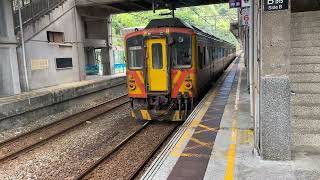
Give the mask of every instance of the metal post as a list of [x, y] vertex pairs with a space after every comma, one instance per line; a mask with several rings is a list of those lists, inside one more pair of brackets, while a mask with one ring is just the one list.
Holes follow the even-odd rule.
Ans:
[[23, 26], [22, 18], [21, 13], [22, 4], [22, 0], [18, 0], [19, 6], [18, 10], [19, 16], [20, 33], [22, 52], [22, 56], [24, 69], [25, 79], [26, 87], [26, 91], [29, 91], [29, 86], [28, 75], [26, 62], [25, 47], [24, 37]]
[[255, 104], [253, 104], [257, 101], [255, 101], [254, 90], [254, 83], [255, 85], [254, 78], [254, 45], [253, 47], [254, 41], [254, 4], [253, 0], [251, 0], [250, 5], [250, 10], [249, 15], [250, 13], [249, 30], [249, 55], [248, 53], [249, 61], [248, 65], [249, 67], [249, 83], [250, 93], [250, 116], [254, 121], [255, 119], [255, 113], [257, 113], [255, 110]]

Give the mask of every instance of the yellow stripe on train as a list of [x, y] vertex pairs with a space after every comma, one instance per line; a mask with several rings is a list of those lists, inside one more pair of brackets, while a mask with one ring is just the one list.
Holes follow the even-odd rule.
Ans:
[[[131, 113], [132, 117], [136, 119], [149, 121], [153, 120], [157, 120], [157, 117], [152, 118], [151, 114], [149, 110], [132, 110]], [[185, 111], [181, 111], [179, 114], [179, 111], [174, 111], [174, 112], [171, 116], [166, 119], [166, 121], [182, 121], [181, 115], [182, 116], [184, 112]]]

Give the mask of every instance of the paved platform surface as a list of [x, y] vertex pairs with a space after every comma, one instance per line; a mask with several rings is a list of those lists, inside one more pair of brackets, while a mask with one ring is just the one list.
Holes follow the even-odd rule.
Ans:
[[199, 105], [158, 156], [144, 174], [142, 179], [152, 179], [156, 180], [165, 179], [191, 180], [204, 179], [212, 180], [229, 179], [264, 179], [320, 179], [319, 173], [320, 167], [320, 160], [319, 156], [305, 151], [293, 153], [295, 156], [292, 161], [287, 161], [283, 162], [262, 160], [254, 151], [254, 124], [250, 116], [250, 99], [247, 88], [246, 73], [242, 57], [238, 65], [234, 62], [228, 69], [223, 77], [218, 80], [215, 87], [213, 87]]

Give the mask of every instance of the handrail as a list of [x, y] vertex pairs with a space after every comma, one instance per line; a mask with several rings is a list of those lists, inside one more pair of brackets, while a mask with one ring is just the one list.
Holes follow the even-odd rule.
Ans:
[[[23, 25], [24, 26], [33, 22], [37, 20], [42, 16], [45, 15], [51, 11], [65, 2], [67, 0], [16, 0], [18, 1], [22, 1], [22, 6], [21, 10]], [[13, 2], [12, 0], [14, 13], [13, 15], [14, 19], [14, 26], [16, 31], [18, 31], [19, 27], [19, 21], [18, 8], [19, 8], [15, 0]]]

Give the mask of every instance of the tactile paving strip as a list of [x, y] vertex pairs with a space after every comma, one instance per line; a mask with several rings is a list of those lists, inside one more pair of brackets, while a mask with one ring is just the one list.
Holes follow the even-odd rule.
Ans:
[[210, 157], [212, 150], [220, 125], [220, 124], [229, 96], [231, 90], [236, 76], [237, 75], [239, 59], [237, 59], [232, 69], [221, 86], [217, 95], [211, 103], [207, 111], [195, 131], [183, 152], [180, 156], [178, 160], [170, 174], [168, 178], [169, 180], [184, 179], [190, 179], [194, 180], [199, 179], [203, 179]]

